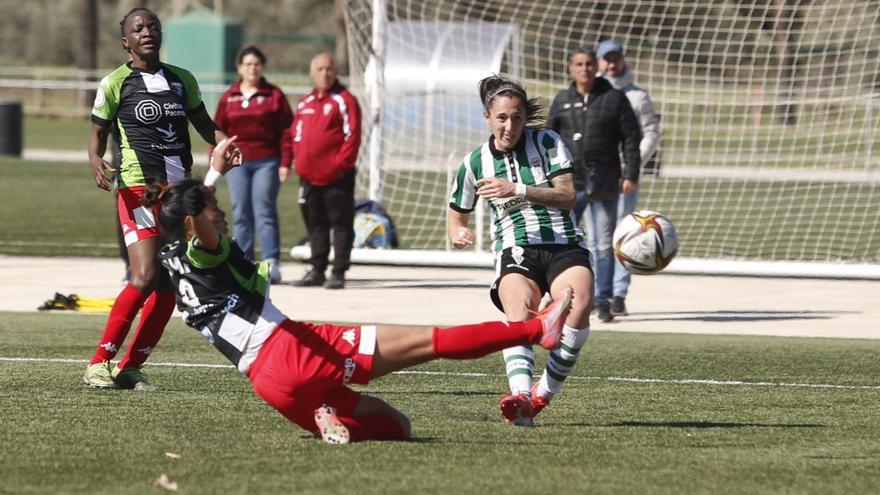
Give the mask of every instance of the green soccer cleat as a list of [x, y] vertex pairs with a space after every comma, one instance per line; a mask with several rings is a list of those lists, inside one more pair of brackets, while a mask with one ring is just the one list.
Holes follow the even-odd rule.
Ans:
[[120, 369], [117, 365], [113, 370], [111, 374], [113, 380], [118, 387], [125, 389], [132, 389], [138, 391], [150, 391], [156, 388], [149, 383], [145, 375], [140, 368], [134, 368]]
[[86, 370], [83, 376], [83, 381], [89, 386], [93, 388], [116, 388], [117, 386], [111, 375], [110, 366], [109, 362], [105, 361], [89, 365]]

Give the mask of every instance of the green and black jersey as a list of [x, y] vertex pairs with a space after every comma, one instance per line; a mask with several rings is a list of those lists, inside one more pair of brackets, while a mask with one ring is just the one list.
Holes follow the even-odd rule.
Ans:
[[[470, 213], [475, 208], [478, 198], [476, 180], [495, 177], [532, 187], [552, 187], [550, 181], [553, 177], [573, 172], [571, 158], [559, 135], [553, 131], [526, 127], [520, 139], [513, 149], [505, 152], [495, 149], [493, 137], [465, 157], [459, 168], [453, 184], [450, 199], [450, 207], [464, 213]], [[493, 198], [488, 201], [494, 227], [492, 234], [496, 253], [513, 246], [530, 246], [550, 244], [563, 245], [584, 245], [583, 237], [570, 211], [533, 203], [519, 197]]]
[[187, 243], [177, 242], [164, 246], [159, 252], [159, 260], [168, 271], [177, 290], [177, 305], [187, 325], [199, 331], [233, 363], [244, 373], [254, 356], [245, 356], [249, 348], [253, 349], [252, 337], [256, 332], [265, 338], [285, 318], [268, 298], [270, 279], [268, 263], [254, 264], [236, 243], [221, 234], [218, 248], [214, 253], [200, 247], [197, 237]]
[[188, 117], [204, 108], [197, 82], [189, 71], [163, 63], [152, 73], [124, 64], [100, 81], [92, 111], [92, 123], [110, 128], [115, 122], [118, 127], [121, 152], [120, 188], [144, 185], [149, 182], [173, 183], [189, 175], [192, 162], [191, 146], [188, 128]]

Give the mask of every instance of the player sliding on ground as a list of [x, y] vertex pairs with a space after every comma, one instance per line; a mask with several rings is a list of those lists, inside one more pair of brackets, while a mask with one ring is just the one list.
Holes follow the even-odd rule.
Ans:
[[[170, 243], [160, 250], [160, 259], [177, 289], [177, 304], [187, 324], [199, 331], [251, 381], [256, 394], [294, 423], [321, 436], [327, 443], [346, 443], [351, 440], [404, 440], [410, 438], [410, 424], [406, 415], [381, 400], [349, 389], [348, 383], [367, 384], [371, 379], [434, 359], [474, 359], [511, 346], [538, 343], [549, 350], [560, 346], [562, 330], [572, 300], [571, 289], [564, 291], [557, 301], [534, 319], [520, 322], [492, 322], [443, 328], [425, 328], [383, 325], [340, 326], [291, 321], [269, 299], [269, 265], [253, 263], [226, 234], [227, 225], [211, 189], [191, 178], [168, 186], [150, 185], [144, 200], [145, 205], [160, 204], [159, 226]], [[218, 145], [212, 158], [222, 173], [240, 162], [240, 154], [225, 153], [233, 138]]]

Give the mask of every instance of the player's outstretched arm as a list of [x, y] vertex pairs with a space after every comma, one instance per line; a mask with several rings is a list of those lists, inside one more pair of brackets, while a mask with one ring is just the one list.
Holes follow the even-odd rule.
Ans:
[[206, 175], [204, 182], [206, 186], [213, 187], [219, 177], [223, 175], [233, 168], [242, 164], [243, 158], [240, 150], [234, 143], [238, 136], [231, 136], [233, 137], [221, 139], [215, 147], [211, 155], [209, 169]]

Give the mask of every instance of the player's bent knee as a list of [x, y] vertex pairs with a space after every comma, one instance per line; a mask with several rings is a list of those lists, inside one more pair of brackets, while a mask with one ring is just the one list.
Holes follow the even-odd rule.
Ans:
[[129, 283], [136, 289], [144, 294], [152, 292], [156, 288], [158, 279], [155, 271], [150, 272], [132, 273]]

